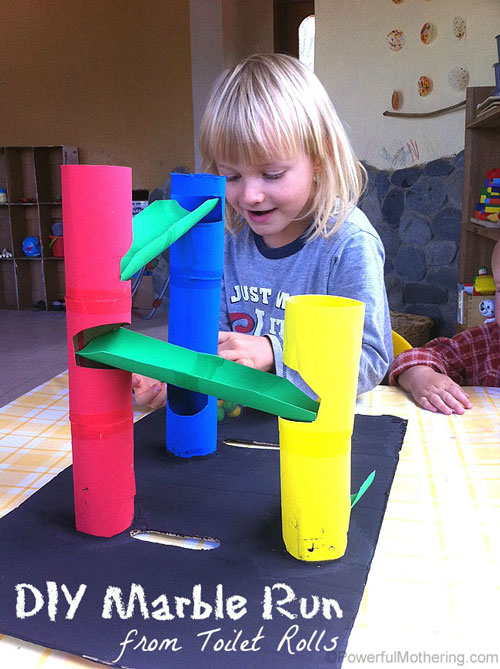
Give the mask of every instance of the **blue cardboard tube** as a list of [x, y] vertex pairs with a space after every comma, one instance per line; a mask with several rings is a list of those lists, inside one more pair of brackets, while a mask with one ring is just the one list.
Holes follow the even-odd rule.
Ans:
[[[208, 198], [219, 197], [220, 201], [212, 212], [204, 218], [170, 247], [170, 282], [168, 342], [204, 353], [217, 354], [221, 283], [223, 267], [224, 214], [225, 206], [225, 178], [206, 174], [172, 174], [171, 176], [171, 199], [176, 201], [187, 210], [192, 211]], [[166, 449], [180, 457], [204, 456], [215, 452], [217, 435], [217, 398], [168, 385], [167, 390], [166, 425]]]

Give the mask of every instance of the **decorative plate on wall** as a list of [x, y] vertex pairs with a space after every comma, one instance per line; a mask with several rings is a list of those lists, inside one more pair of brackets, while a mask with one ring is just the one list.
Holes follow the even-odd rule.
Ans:
[[403, 31], [398, 29], [394, 29], [387, 34], [386, 39], [388, 43], [391, 50], [395, 51], [399, 51], [404, 47], [405, 41]]
[[460, 67], [456, 67], [451, 70], [448, 74], [448, 82], [453, 89], [458, 90], [462, 90], [466, 88], [469, 82], [470, 76], [468, 70], [464, 68]]
[[434, 24], [430, 23], [431, 22], [426, 22], [422, 27], [420, 31], [420, 38], [423, 44], [428, 44], [433, 41], [435, 37], [436, 31]]
[[423, 97], [427, 96], [432, 90], [432, 81], [429, 77], [425, 76], [421, 76], [418, 80], [418, 91], [420, 96]]
[[402, 95], [399, 91], [395, 89], [392, 94], [391, 101], [391, 105], [393, 110], [399, 110], [401, 106], [402, 102]]
[[453, 30], [454, 34], [457, 39], [461, 39], [465, 36], [466, 30], [466, 24], [465, 19], [459, 16], [455, 16], [453, 20]]

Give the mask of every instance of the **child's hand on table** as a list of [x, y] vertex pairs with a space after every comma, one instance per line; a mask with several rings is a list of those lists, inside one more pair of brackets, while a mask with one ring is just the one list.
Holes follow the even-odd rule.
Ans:
[[400, 387], [410, 393], [417, 404], [426, 409], [433, 412], [441, 412], [447, 415], [454, 413], [461, 414], [472, 407], [469, 395], [449, 377], [436, 371], [427, 365], [417, 365], [406, 370], [399, 375], [397, 380]]
[[256, 336], [233, 332], [220, 331], [218, 339], [218, 355], [228, 360], [264, 371], [274, 371], [274, 356], [272, 346], [268, 337], [262, 336]]

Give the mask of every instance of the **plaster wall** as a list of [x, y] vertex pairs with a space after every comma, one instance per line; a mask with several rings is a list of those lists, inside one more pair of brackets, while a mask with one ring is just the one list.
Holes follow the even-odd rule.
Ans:
[[223, 70], [231, 67], [243, 58], [253, 53], [273, 51], [273, 0], [254, 0], [250, 3], [246, 0], [190, 0], [191, 53], [193, 111], [193, 135], [196, 171], [201, 171], [202, 163], [198, 147], [198, 138], [199, 128], [204, 109], [213, 84]]
[[223, 30], [225, 67], [231, 67], [244, 57], [256, 53], [268, 53], [273, 51], [273, 2], [269, 0], [253, 0], [249, 2], [245, 0], [222, 0], [223, 18]]
[[191, 58], [191, 78], [193, 109], [193, 117], [192, 140], [194, 152], [194, 169], [198, 172], [202, 170], [202, 163], [198, 145], [198, 136], [202, 115], [213, 83], [224, 67], [224, 57], [222, 37], [222, 6], [220, 0], [190, 0]]
[[189, 11], [189, 0], [149, 0], [145, 2], [130, 0], [88, 0], [84, 2], [16, 0], [0, 0], [0, 74], [2, 86], [2, 104], [0, 108], [0, 145], [36, 145], [67, 144], [79, 147], [81, 163], [128, 165], [132, 167], [134, 187], [151, 189], [162, 184], [172, 167], [181, 164], [194, 166]]
[[[348, 132], [357, 156], [363, 161], [379, 169], [392, 170], [429, 162], [440, 157], [454, 155], [464, 147], [464, 110], [432, 118], [418, 119], [389, 118], [382, 115], [385, 110], [391, 111], [391, 97], [394, 89], [400, 90], [404, 99], [400, 112], [428, 112], [452, 105], [465, 99], [465, 91], [454, 90], [447, 81], [448, 73], [455, 67], [465, 67], [470, 73], [470, 86], [495, 85], [493, 64], [499, 60], [495, 37], [500, 31], [500, 1], [496, 0], [405, 0], [398, 4], [388, 0], [315, 0], [316, 28], [315, 70], [327, 89]], [[400, 51], [391, 51], [385, 37], [393, 29], [403, 30], [406, 44]], [[420, 29], [427, 20], [437, 26], [436, 38], [425, 46], [420, 39]], [[417, 81], [422, 74], [433, 80], [433, 91], [426, 97], [418, 96]], [[453, 19], [457, 15], [466, 20], [466, 36], [459, 41], [453, 34]]]

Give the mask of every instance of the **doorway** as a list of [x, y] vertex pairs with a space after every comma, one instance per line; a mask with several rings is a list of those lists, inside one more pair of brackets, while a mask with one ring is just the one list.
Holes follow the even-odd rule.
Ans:
[[309, 16], [314, 14], [314, 0], [274, 0], [274, 48], [275, 52], [285, 53], [299, 58], [299, 28], [303, 20]]

